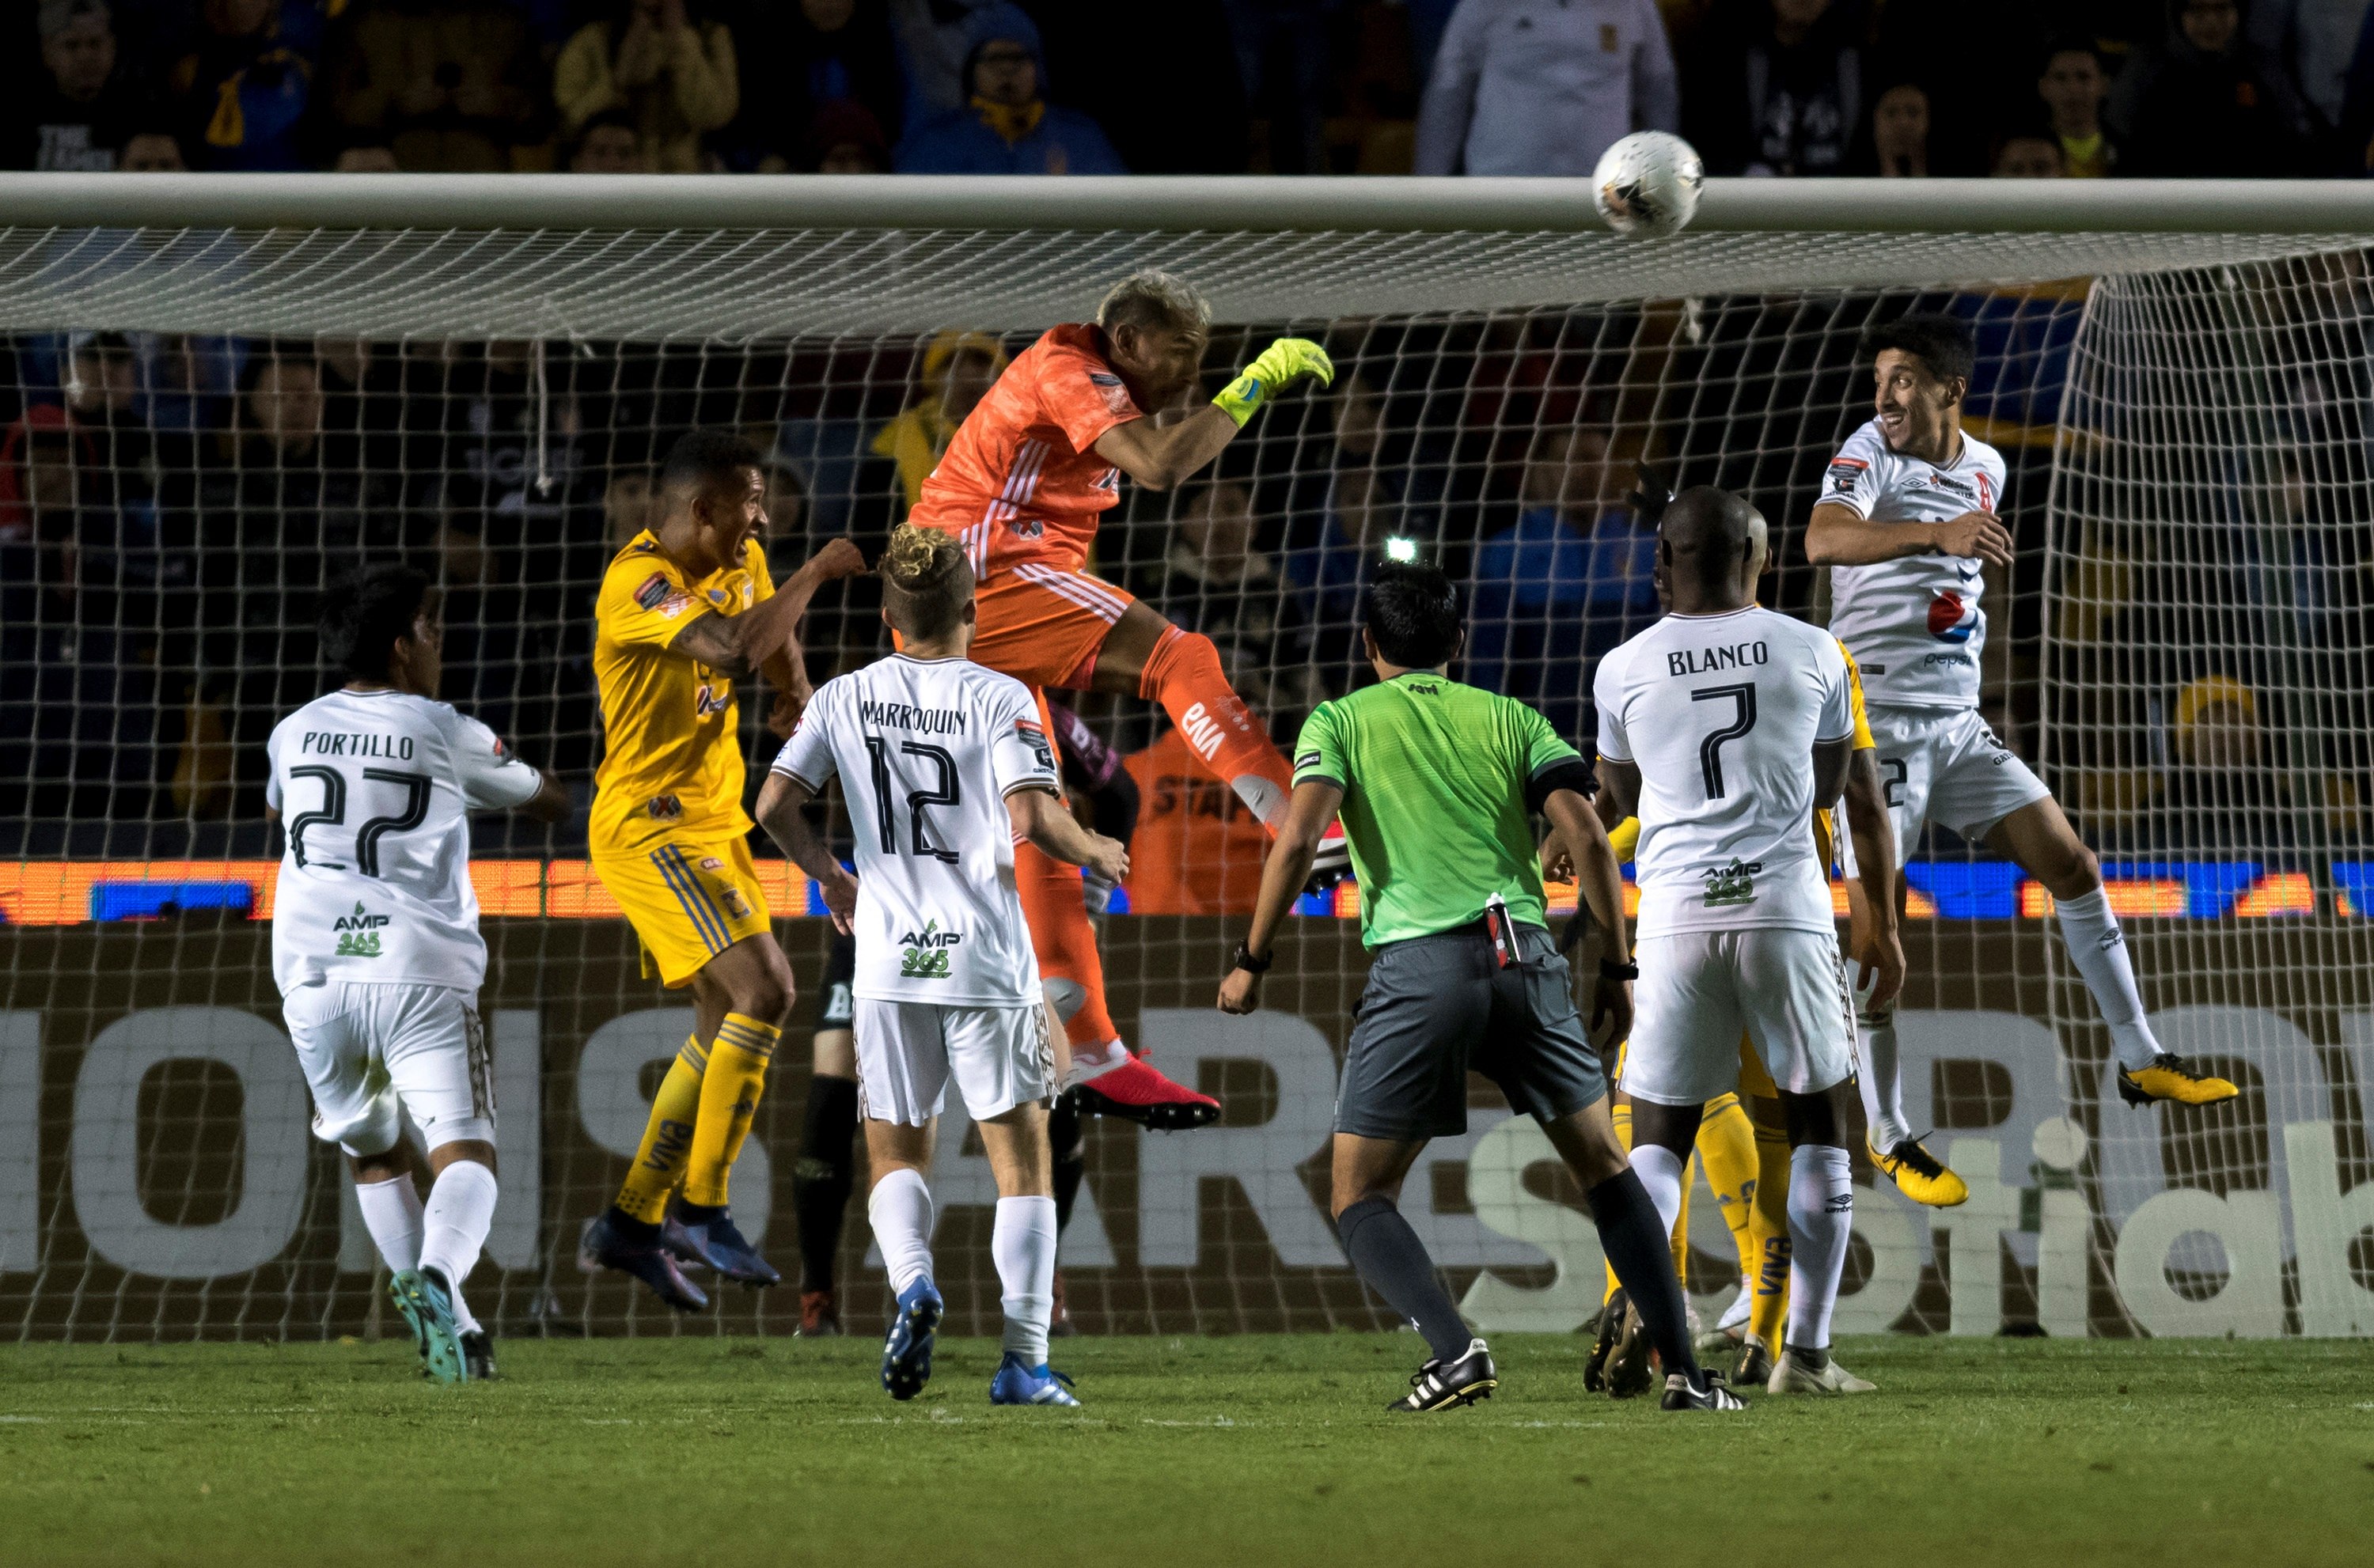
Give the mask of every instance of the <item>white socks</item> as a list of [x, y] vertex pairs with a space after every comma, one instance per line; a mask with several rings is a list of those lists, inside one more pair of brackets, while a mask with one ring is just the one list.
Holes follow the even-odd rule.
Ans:
[[1867, 1119], [1870, 1145], [1884, 1154], [1892, 1151], [1896, 1144], [1914, 1136], [1903, 1112], [1898, 1046], [1893, 1012], [1875, 1024], [1858, 1012], [1855, 1021], [1859, 1062], [1858, 1085]]
[[1686, 1168], [1686, 1157], [1656, 1143], [1636, 1143], [1630, 1152], [1629, 1162], [1658, 1211], [1662, 1231], [1670, 1236], [1681, 1212]]
[[1851, 1157], [1845, 1148], [1807, 1143], [1792, 1149], [1787, 1212], [1792, 1249], [1785, 1346], [1807, 1350], [1825, 1350], [1830, 1342], [1830, 1323], [1842, 1276], [1851, 1228], [1852, 1186]]
[[463, 1283], [479, 1259], [499, 1197], [495, 1172], [471, 1159], [458, 1159], [436, 1177], [425, 1208], [419, 1267], [437, 1270], [452, 1289], [456, 1318], [465, 1332], [476, 1328], [462, 1301]]
[[2063, 942], [2109, 1029], [2119, 1063], [2132, 1072], [2148, 1066], [2161, 1049], [2149, 1027], [2123, 937], [2110, 906], [2106, 889], [2099, 887], [2079, 898], [2057, 901], [2056, 913]]
[[922, 1176], [911, 1168], [898, 1167], [884, 1175], [874, 1186], [868, 1197], [868, 1221], [884, 1258], [893, 1293], [902, 1293], [919, 1280], [928, 1280], [932, 1274], [930, 1242], [934, 1219], [933, 1199]]
[[384, 1262], [393, 1273], [418, 1268], [423, 1236], [423, 1206], [409, 1173], [387, 1181], [356, 1184], [355, 1191], [362, 1220]]
[[991, 1249], [1002, 1288], [1005, 1352], [1034, 1369], [1047, 1363], [1057, 1234], [1055, 1200], [1050, 1196], [1000, 1198], [996, 1204]]

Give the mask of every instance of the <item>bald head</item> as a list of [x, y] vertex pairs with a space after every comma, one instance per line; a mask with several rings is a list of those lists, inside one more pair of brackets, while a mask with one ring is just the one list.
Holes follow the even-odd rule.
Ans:
[[1754, 603], [1756, 579], [1761, 574], [1767, 553], [1767, 525], [1760, 512], [1743, 497], [1712, 486], [1697, 486], [1680, 493], [1665, 509], [1659, 524], [1658, 572], [1663, 580], [1672, 611], [1682, 614], [1721, 613]]

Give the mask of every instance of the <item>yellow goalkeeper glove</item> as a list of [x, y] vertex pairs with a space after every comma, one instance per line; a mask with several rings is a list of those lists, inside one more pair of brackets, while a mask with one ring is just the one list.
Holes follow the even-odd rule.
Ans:
[[1334, 369], [1326, 352], [1315, 342], [1299, 338], [1282, 338], [1274, 342], [1212, 401], [1240, 427], [1273, 395], [1301, 376], [1315, 376], [1322, 385], [1331, 384]]

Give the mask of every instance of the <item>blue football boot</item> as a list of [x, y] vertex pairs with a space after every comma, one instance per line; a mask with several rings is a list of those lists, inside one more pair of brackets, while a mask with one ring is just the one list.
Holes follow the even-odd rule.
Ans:
[[607, 1211], [587, 1223], [582, 1233], [577, 1262], [582, 1271], [592, 1273], [606, 1269], [628, 1273], [643, 1281], [663, 1302], [678, 1311], [699, 1311], [709, 1305], [707, 1295], [688, 1281], [662, 1245], [653, 1226], [651, 1239], [638, 1239], [620, 1233]]
[[1042, 1406], [1080, 1407], [1081, 1401], [1070, 1391], [1074, 1380], [1043, 1363], [1034, 1368], [1026, 1364], [1017, 1353], [1005, 1353], [992, 1381], [990, 1398], [993, 1406]]
[[930, 1375], [935, 1330], [945, 1312], [944, 1300], [930, 1279], [922, 1279], [899, 1294], [896, 1313], [886, 1336], [881, 1373], [882, 1386], [895, 1400], [910, 1400], [923, 1390]]
[[457, 1384], [469, 1380], [469, 1368], [453, 1314], [450, 1288], [437, 1270], [404, 1270], [394, 1273], [389, 1287], [391, 1298], [415, 1334], [427, 1375], [440, 1383]]
[[679, 1199], [672, 1205], [663, 1224], [662, 1245], [677, 1261], [705, 1266], [723, 1278], [761, 1289], [780, 1283], [781, 1275], [737, 1230], [725, 1208], [701, 1209]]

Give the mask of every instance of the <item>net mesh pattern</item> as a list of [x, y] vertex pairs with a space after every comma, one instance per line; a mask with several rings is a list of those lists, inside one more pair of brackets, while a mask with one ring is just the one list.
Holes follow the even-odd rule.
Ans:
[[[278, 717], [329, 686], [311, 622], [323, 584], [363, 560], [411, 559], [442, 580], [448, 697], [586, 794], [602, 740], [591, 670], [593, 591], [609, 556], [652, 518], [653, 466], [686, 428], [738, 427], [769, 451], [770, 554], [779, 579], [830, 536], [876, 551], [971, 396], [1046, 324], [1083, 318], [1116, 273], [1158, 263], [1190, 275], [1216, 303], [1209, 388], [1281, 330], [1323, 338], [1338, 378], [1265, 410], [1207, 474], [1167, 495], [1129, 486], [1100, 528], [1092, 569], [1219, 647], [1225, 669], [1284, 746], [1314, 704], [1359, 684], [1357, 592], [1388, 540], [1407, 539], [1464, 585], [1473, 629], [1462, 675], [1530, 701], [1589, 751], [1593, 661], [1653, 618], [1652, 497], [1690, 483], [1738, 488], [1774, 521], [1779, 566], [1766, 603], [1820, 620], [1828, 596], [1801, 542], [1830, 455], [1869, 411], [1862, 330], [1915, 307], [1962, 314], [1980, 344], [1967, 426], [2004, 451], [2017, 569], [1991, 585], [1986, 719], [2044, 775], [2106, 866], [2162, 1037], [2245, 1082], [2243, 1101], [2214, 1114], [2128, 1110], [2107, 1085], [2108, 1043], [2058, 942], [2042, 885], [1939, 829], [1916, 847], [1905, 1041], [1910, 1115], [1974, 1184], [1972, 1204], [1933, 1222], [1863, 1174], [1842, 1330], [2363, 1331], [2370, 1011], [2361, 846], [2367, 755], [2368, 288], [2362, 253], [2337, 240], [2179, 235], [1687, 235], [1660, 245], [1540, 234], [34, 232], [0, 233], [0, 383], [11, 391], [0, 473], [0, 1335], [129, 1340], [392, 1331], [375, 1258], [282, 1036], [263, 914], [280, 842], [262, 818], [262, 742]], [[1222, 1097], [1222, 1128], [1167, 1137], [1092, 1122], [1086, 1192], [1064, 1246], [1069, 1310], [1088, 1332], [1389, 1327], [1343, 1264], [1324, 1214], [1322, 1141], [1365, 960], [1346, 896], [1299, 917], [1254, 1024], [1222, 1024], [1208, 1005], [1258, 879], [1262, 833], [1144, 701], [1065, 696], [1136, 784], [1138, 872], [1101, 930], [1115, 1023], [1169, 1072]], [[730, 1293], [696, 1319], [573, 1267], [577, 1228], [610, 1198], [689, 1010], [642, 975], [634, 939], [590, 874], [582, 815], [555, 830], [485, 818], [473, 841], [492, 959], [483, 1005], [502, 1117], [503, 1206], [470, 1300], [498, 1333], [788, 1331], [794, 1293]], [[1403, 1201], [1479, 1324], [1570, 1329], [1598, 1304], [1597, 1246], [1545, 1143], [1477, 1080], [1467, 1135], [1434, 1144]], [[761, 862], [802, 996], [734, 1190], [741, 1225], [789, 1264], [808, 1051], [829, 936], [796, 877]], [[994, 1323], [988, 1165], [956, 1117], [941, 1141], [939, 1267], [959, 1328]], [[863, 580], [820, 596], [803, 634], [818, 679], [883, 649], [877, 601]], [[1703, 1184], [1692, 1217], [1692, 1285], [1710, 1314], [1737, 1287], [1733, 1244]], [[881, 1321], [859, 1201], [838, 1259], [852, 1328]], [[741, 709], [754, 783], [774, 746], [760, 697]]]

